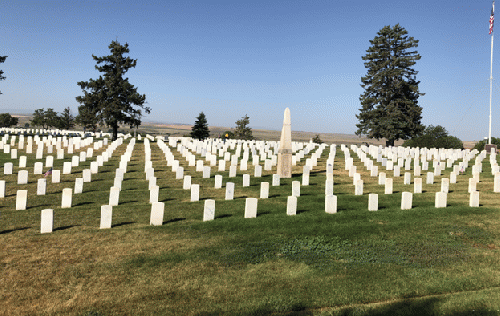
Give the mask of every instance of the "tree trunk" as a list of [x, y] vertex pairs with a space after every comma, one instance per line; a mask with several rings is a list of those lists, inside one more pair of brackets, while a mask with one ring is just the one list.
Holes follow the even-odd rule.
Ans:
[[394, 144], [395, 140], [393, 139], [389, 139], [391, 140], [386, 140], [386, 147], [393, 146], [394, 146]]
[[117, 136], [118, 124], [113, 124], [112, 127], [113, 131], [112, 140], [113, 141], [117, 139]]

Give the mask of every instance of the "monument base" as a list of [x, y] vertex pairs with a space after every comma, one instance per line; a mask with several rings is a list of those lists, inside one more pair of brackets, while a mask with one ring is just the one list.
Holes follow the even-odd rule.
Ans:
[[279, 178], [291, 178], [292, 176], [292, 154], [290, 153], [278, 153], [278, 155], [277, 174], [281, 177]]
[[487, 153], [491, 153], [491, 149], [494, 148], [494, 151], [496, 154], [497, 150], [497, 146], [493, 144], [486, 144], [485, 147], [485, 151], [486, 149]]

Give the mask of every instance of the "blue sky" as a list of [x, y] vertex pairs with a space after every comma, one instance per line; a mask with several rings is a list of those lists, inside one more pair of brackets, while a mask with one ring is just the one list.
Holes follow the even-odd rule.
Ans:
[[[368, 72], [362, 59], [378, 31], [385, 26], [400, 23], [419, 43], [418, 51], [422, 58], [414, 67], [418, 72], [417, 80], [421, 80], [419, 104], [423, 109], [423, 125], [443, 125], [450, 134], [464, 140], [479, 140], [488, 135], [490, 57], [491, 36], [487, 33], [492, 1], [406, 1], [390, 0], [368, 1], [161, 1], [39, 1], [3, 0], [0, 12], [0, 56], [8, 56], [6, 62], [0, 65], [7, 79], [0, 82], [0, 112], [30, 113], [39, 108], [53, 108], [60, 113], [68, 105], [76, 116], [78, 104], [74, 98], [83, 94], [76, 82], [99, 78], [92, 55], [100, 56], [109, 55], [109, 44], [114, 40], [129, 44], [130, 55], [138, 64], [125, 75], [145, 98], [153, 112], [143, 120], [192, 124], [201, 110], [206, 114], [209, 125], [235, 127], [235, 121], [247, 114], [252, 128], [281, 129], [284, 109], [288, 106], [291, 110], [292, 130], [354, 134], [360, 106], [359, 97], [362, 91], [360, 78]], [[493, 121], [492, 136], [500, 138], [500, 80], [493, 80]], [[500, 77], [500, 37], [496, 38], [493, 57], [493, 78]]]

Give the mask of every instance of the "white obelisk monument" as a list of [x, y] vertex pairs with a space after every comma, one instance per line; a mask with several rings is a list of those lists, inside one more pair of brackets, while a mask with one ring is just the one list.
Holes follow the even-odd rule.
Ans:
[[289, 108], [286, 108], [284, 114], [284, 120], [283, 125], [280, 142], [280, 147], [278, 153], [278, 157], [277, 174], [282, 178], [291, 178], [292, 174], [292, 155], [291, 132], [291, 125], [290, 112]]

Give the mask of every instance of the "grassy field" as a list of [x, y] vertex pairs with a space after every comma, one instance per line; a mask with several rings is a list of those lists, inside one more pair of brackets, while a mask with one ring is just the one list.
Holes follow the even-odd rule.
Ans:
[[[6, 182], [6, 197], [0, 200], [0, 315], [383, 315], [500, 315], [500, 236], [499, 197], [493, 192], [493, 179], [487, 157], [483, 162], [483, 171], [479, 185], [481, 207], [469, 208], [467, 186], [471, 168], [458, 177], [458, 184], [450, 184], [447, 208], [434, 209], [435, 192], [440, 191], [440, 175], [433, 185], [423, 185], [423, 193], [413, 195], [413, 209], [404, 211], [400, 209], [402, 191], [413, 191], [413, 185], [403, 185], [403, 177], [394, 178], [394, 194], [386, 195], [352, 151], [351, 155], [364, 183], [364, 196], [355, 196], [352, 180], [344, 169], [344, 153], [337, 148], [334, 171], [334, 193], [338, 198], [338, 214], [324, 213], [325, 167], [330, 148], [325, 149], [317, 167], [311, 172], [310, 185], [301, 187], [296, 216], [286, 216], [286, 199], [291, 193], [291, 181], [300, 180], [305, 158], [295, 167], [293, 179], [281, 179], [280, 187], [270, 186], [269, 199], [259, 199], [257, 219], [243, 219], [245, 197], [259, 197], [260, 182], [272, 182], [272, 171], [263, 171], [263, 178], [254, 178], [250, 162], [251, 186], [243, 189], [240, 170], [237, 178], [228, 178], [228, 172], [217, 172], [213, 166], [211, 179], [203, 179], [175, 149], [170, 148], [194, 184], [200, 184], [200, 202], [190, 202], [190, 192], [182, 189], [182, 180], [177, 180], [156, 143], [151, 143], [151, 158], [160, 190], [160, 201], [165, 203], [164, 226], [149, 226], [150, 210], [148, 184], [145, 179], [144, 142], [137, 141], [123, 182], [119, 205], [113, 208], [113, 228], [99, 230], [100, 206], [108, 203], [109, 192], [120, 157], [125, 151], [128, 140], [115, 150], [111, 159], [84, 186], [82, 194], [73, 195], [73, 208], [60, 209], [62, 188], [74, 187], [74, 182], [104, 148], [94, 152], [94, 157], [73, 169], [72, 175], [61, 175], [61, 183], [53, 184], [48, 177], [47, 196], [36, 196], [37, 176], [33, 175], [34, 156], [28, 154], [29, 185], [16, 185], [18, 166], [14, 164], [14, 175], [1, 175]], [[40, 235], [40, 210], [54, 208], [54, 233]], [[225, 189], [214, 189], [214, 174], [222, 174], [224, 183], [231, 181], [236, 183], [235, 200], [224, 201]], [[27, 189], [29, 194], [27, 211], [15, 211], [15, 193], [17, 189]], [[202, 223], [205, 199], [216, 199], [216, 220]], [[379, 193], [379, 211], [368, 212], [368, 193]], [[0, 165], [10, 160], [10, 156], [0, 151]], [[55, 168], [62, 168], [63, 161], [55, 159]]]

